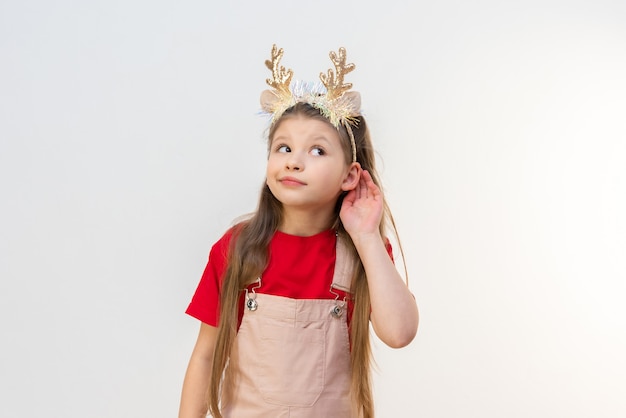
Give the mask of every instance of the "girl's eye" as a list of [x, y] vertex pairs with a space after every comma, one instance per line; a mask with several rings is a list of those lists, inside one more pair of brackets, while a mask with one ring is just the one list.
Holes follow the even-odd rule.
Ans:
[[282, 145], [277, 148], [277, 152], [282, 153], [286, 153], [291, 152], [291, 150], [288, 146], [284, 145]]
[[313, 155], [317, 156], [321, 156], [325, 154], [324, 150], [322, 148], [316, 147], [317, 148], [313, 148], [311, 152], [312, 152]]

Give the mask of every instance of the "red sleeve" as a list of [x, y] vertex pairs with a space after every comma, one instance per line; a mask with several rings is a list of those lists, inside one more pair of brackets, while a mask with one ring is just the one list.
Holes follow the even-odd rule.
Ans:
[[392, 246], [388, 238], [386, 238], [385, 241], [385, 246], [388, 253], [392, 261], [395, 263]]
[[217, 327], [219, 318], [219, 301], [220, 289], [222, 281], [226, 268], [229, 245], [232, 231], [229, 231], [213, 245], [210, 252], [208, 261], [196, 290], [186, 311], [187, 314], [209, 325]]

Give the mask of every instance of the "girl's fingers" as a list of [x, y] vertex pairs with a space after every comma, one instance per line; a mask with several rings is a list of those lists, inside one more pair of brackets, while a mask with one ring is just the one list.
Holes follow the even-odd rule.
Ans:
[[[367, 190], [366, 181], [362, 174], [361, 176], [357, 187], [358, 195], [357, 193], [358, 198], [363, 198], [367, 196]], [[365, 173], [365, 171], [362, 172]]]
[[363, 173], [361, 177], [361, 180], [363, 180], [363, 184], [367, 193], [371, 194], [372, 196], [376, 196], [380, 194], [379, 188], [377, 186], [373, 181], [373, 180], [370, 174], [367, 170], [363, 170]]

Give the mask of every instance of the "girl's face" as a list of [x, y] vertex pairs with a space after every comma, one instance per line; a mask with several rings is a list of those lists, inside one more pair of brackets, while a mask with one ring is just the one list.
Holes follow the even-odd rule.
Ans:
[[337, 129], [323, 121], [302, 116], [296, 116], [282, 120], [275, 132], [270, 144], [266, 175], [268, 186], [275, 197], [282, 203], [285, 210], [289, 208], [332, 211], [339, 196], [343, 190], [350, 190], [356, 185], [355, 176], [358, 183], [358, 164], [354, 163], [348, 165]]

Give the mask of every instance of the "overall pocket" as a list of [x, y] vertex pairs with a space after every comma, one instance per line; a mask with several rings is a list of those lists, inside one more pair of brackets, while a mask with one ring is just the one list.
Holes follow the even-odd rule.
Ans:
[[325, 381], [325, 360], [326, 333], [322, 324], [308, 323], [301, 326], [292, 323], [278, 325], [262, 324], [261, 345], [258, 349], [259, 360], [255, 366], [258, 375], [256, 380], [258, 388], [266, 402], [279, 405], [306, 407], [313, 405], [319, 397], [324, 387]]

